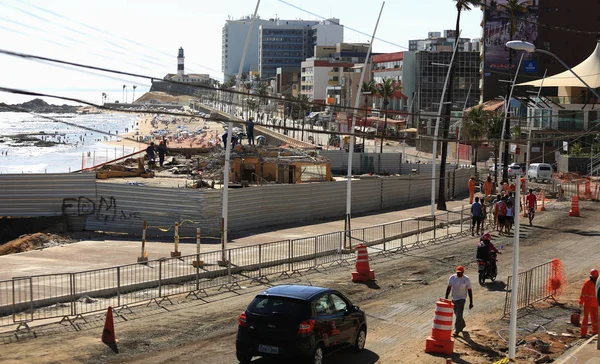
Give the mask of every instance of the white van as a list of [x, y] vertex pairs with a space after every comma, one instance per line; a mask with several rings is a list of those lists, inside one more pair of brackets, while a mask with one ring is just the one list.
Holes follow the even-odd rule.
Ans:
[[538, 182], [542, 181], [547, 182], [551, 181], [552, 177], [552, 165], [545, 163], [534, 163], [530, 165], [527, 174], [528, 180]]

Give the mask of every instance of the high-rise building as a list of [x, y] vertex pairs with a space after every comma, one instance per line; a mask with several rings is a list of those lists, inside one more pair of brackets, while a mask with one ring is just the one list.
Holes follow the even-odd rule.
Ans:
[[339, 19], [331, 19], [320, 21], [284, 20], [279, 19], [260, 26], [258, 37], [259, 61], [259, 70], [262, 79], [276, 77], [278, 67], [297, 67], [306, 59], [313, 57], [315, 46], [334, 45], [343, 41], [343, 27], [339, 23]]
[[[442, 65], [449, 64], [452, 58], [452, 51], [437, 52], [421, 51], [416, 53], [416, 96], [417, 98], [415, 110], [428, 113], [437, 114], [445, 82], [448, 69]], [[457, 52], [455, 58], [455, 69], [453, 89], [446, 92], [452, 92], [452, 109], [458, 113], [462, 111], [466, 101], [466, 108], [479, 104], [480, 94], [480, 65], [481, 61], [479, 52], [471, 52]]]
[[[445, 30], [443, 35], [439, 32], [428, 32], [428, 38], [425, 39], [409, 40], [409, 51], [415, 52], [420, 51], [452, 51], [455, 39], [455, 30]], [[459, 43], [461, 47], [462, 51], [465, 45], [472, 41], [468, 38], [459, 38]]]
[[[539, 48], [551, 51], [571, 67], [580, 63], [592, 53], [596, 44], [596, 39], [600, 25], [600, 1], [524, 0], [526, 10], [516, 14], [512, 39], [529, 41]], [[483, 29], [482, 50], [484, 62], [482, 80], [483, 87], [482, 100], [487, 101], [507, 94], [507, 83], [500, 81], [510, 79], [515, 72], [522, 52], [513, 51], [511, 56], [505, 45], [511, 38], [510, 25], [510, 14], [502, 7], [508, 0], [486, 0], [486, 5], [482, 7], [483, 13]], [[524, 55], [523, 63], [519, 71], [518, 82], [524, 82], [542, 77], [547, 70], [547, 77], [563, 72], [566, 68], [550, 56], [532, 53]], [[557, 89], [544, 89], [552, 96], [556, 96]], [[516, 88], [517, 97], [522, 91]]]
[[[276, 68], [283, 67], [299, 67], [302, 61], [313, 56], [314, 45], [334, 45], [343, 41], [343, 26], [339, 24], [339, 19], [329, 19], [321, 21], [286, 20], [272, 18], [268, 20], [257, 18], [251, 36], [246, 58], [242, 69], [245, 74], [251, 71], [259, 71], [262, 78], [276, 77]], [[245, 17], [237, 20], [227, 20], [222, 31], [222, 70], [224, 74], [224, 79], [237, 75], [242, 56], [246, 38], [252, 23], [252, 17]]]
[[[246, 40], [249, 31], [252, 23], [252, 18], [249, 16], [235, 20], [227, 20], [222, 30], [222, 70], [225, 82], [230, 76], [236, 76], [238, 72]], [[258, 70], [258, 35], [260, 25], [271, 23], [275, 19], [267, 20], [256, 18], [255, 25], [251, 35], [245, 61], [242, 70], [244, 73], [248, 73], [252, 70]]]

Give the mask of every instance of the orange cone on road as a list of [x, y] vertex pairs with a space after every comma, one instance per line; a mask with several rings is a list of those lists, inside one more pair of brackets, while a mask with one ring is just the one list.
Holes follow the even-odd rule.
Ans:
[[448, 355], [453, 355], [454, 340], [451, 335], [452, 331], [453, 313], [453, 308], [454, 306], [451, 300], [439, 298], [441, 299], [436, 302], [436, 307], [431, 336], [426, 339], [426, 344], [425, 353], [436, 353]]
[[577, 196], [573, 196], [572, 199], [572, 205], [569, 214], [569, 216], [574, 217], [578, 217], [580, 216], [579, 207], [579, 199]]
[[116, 344], [117, 340], [116, 339], [114, 328], [113, 315], [112, 311], [114, 310], [109, 306], [107, 311], [105, 323], [102, 335], [101, 341], [108, 345]]
[[352, 282], [362, 282], [371, 280], [375, 279], [375, 275], [374, 270], [371, 270], [369, 265], [367, 247], [361, 243], [356, 246], [357, 258], [355, 267], [357, 272], [352, 272]]

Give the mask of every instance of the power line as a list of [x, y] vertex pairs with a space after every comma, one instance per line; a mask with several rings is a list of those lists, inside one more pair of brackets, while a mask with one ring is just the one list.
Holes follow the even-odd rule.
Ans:
[[[141, 49], [133, 52], [130, 47], [123, 46], [106, 39], [102, 39], [102, 41], [120, 50], [124, 51], [137, 57], [144, 56], [150, 59], [140, 58], [145, 62], [160, 66], [168, 65], [165, 61], [143, 52], [150, 50], [157, 54], [159, 54], [164, 58], [172, 59], [172, 54], [156, 49], [150, 46], [136, 41], [120, 35], [116, 35], [112, 33], [71, 18], [35, 4], [32, 4], [26, 1], [19, 1], [18, 5], [26, 4], [30, 7], [58, 18], [86, 28], [103, 35], [107, 35], [120, 41], [135, 45]], [[60, 24], [40, 15], [36, 14], [13, 5], [6, 5], [27, 15], [48, 23], [66, 29], [79, 35], [82, 34], [91, 39], [97, 39], [92, 34]], [[200, 64], [196, 62], [188, 62], [187, 64], [195, 65], [219, 74], [220, 71], [205, 65]], [[117, 52], [113, 50], [108, 50], [117, 53], [125, 55], [127, 53]], [[155, 60], [163, 63], [157, 63], [150, 60]], [[220, 80], [220, 76], [212, 76]]]

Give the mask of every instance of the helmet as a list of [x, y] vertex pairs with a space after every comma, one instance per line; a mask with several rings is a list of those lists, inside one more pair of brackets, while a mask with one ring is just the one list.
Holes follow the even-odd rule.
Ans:
[[487, 241], [491, 241], [491, 234], [488, 232], [484, 233], [481, 237], [481, 240]]
[[598, 278], [599, 276], [599, 271], [596, 269], [591, 269], [590, 274], [591, 277], [594, 278]]

